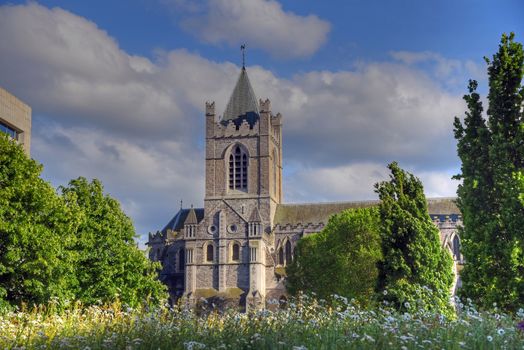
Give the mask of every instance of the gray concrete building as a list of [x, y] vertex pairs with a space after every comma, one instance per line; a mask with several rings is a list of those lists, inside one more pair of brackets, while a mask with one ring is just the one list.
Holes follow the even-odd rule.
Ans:
[[31, 108], [26, 104], [4, 89], [0, 87], [0, 132], [8, 134], [13, 139], [20, 143], [28, 156], [30, 154], [31, 136]]
[[[205, 168], [206, 174], [204, 208], [180, 209], [162, 230], [149, 234], [148, 244], [150, 260], [162, 262], [161, 280], [166, 283], [173, 300], [183, 297], [192, 302], [212, 298], [244, 309], [265, 307], [268, 300], [280, 300], [287, 296], [285, 287], [286, 267], [292, 260], [295, 247], [300, 238], [319, 231], [326, 225], [330, 216], [346, 209], [376, 205], [378, 201], [301, 204], [284, 204], [282, 184], [282, 114], [274, 114], [269, 100], [257, 100], [245, 69], [243, 67], [224, 113], [220, 117], [216, 114], [214, 102], [207, 102], [205, 110], [206, 139]], [[452, 199], [441, 198], [428, 200], [431, 217], [440, 230], [442, 243], [454, 257], [456, 264], [461, 262], [456, 226], [460, 223], [459, 212]]]

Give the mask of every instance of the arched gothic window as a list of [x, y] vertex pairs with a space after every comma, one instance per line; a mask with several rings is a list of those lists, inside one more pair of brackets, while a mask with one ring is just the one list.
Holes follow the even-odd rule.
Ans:
[[208, 244], [206, 250], [206, 261], [208, 262], [212, 262], [214, 258], [214, 248], [213, 244]]
[[292, 261], [292, 249], [290, 241], [288, 240], [285, 245], [285, 250], [286, 264], [290, 264]]
[[454, 258], [456, 260], [460, 260], [460, 244], [459, 237], [456, 235], [455, 235], [452, 241], [452, 245]]
[[235, 190], [247, 191], [248, 165], [248, 157], [245, 151], [241, 147], [240, 145], [236, 145], [232, 150], [231, 154], [229, 158], [229, 190]]
[[278, 263], [279, 265], [283, 265], [285, 264], [284, 257], [284, 252], [281, 246], [278, 251]]
[[232, 259], [233, 261], [237, 261], [240, 260], [240, 248], [239, 244], [235, 243], [234, 243], [232, 247]]

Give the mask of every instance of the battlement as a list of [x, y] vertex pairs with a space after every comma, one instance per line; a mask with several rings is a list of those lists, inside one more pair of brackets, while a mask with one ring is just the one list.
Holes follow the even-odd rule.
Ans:
[[247, 120], [243, 120], [241, 124], [238, 127], [233, 120], [229, 120], [226, 126], [220, 123], [215, 123], [214, 128], [214, 137], [219, 138], [230, 138], [239, 137], [254, 136], [258, 135], [258, 131], [259, 121], [256, 121], [252, 128]]

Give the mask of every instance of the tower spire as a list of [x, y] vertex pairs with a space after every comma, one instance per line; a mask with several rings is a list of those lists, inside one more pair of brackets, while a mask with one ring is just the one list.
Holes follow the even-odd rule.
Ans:
[[240, 48], [242, 52], [242, 68], [245, 69], [245, 56], [246, 44], [244, 44], [246, 43], [242, 44]]

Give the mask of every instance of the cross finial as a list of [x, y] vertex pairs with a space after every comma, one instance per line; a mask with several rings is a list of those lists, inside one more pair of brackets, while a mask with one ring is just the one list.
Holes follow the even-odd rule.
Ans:
[[246, 44], [242, 44], [240, 47], [240, 48], [242, 52], [242, 68], [245, 68], [245, 54]]
[[183, 207], [183, 201], [181, 198], [180, 203], [180, 208], [182, 211]]

